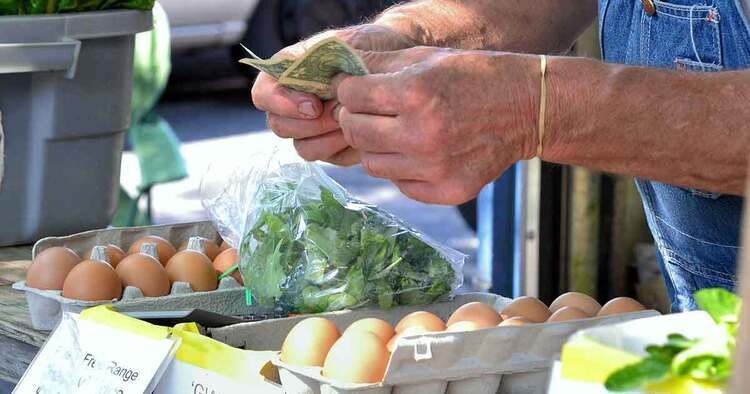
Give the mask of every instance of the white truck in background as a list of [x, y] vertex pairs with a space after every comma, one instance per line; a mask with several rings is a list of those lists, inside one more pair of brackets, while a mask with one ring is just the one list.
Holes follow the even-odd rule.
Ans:
[[375, 14], [397, 1], [393, 0], [159, 0], [170, 20], [172, 37], [172, 50], [176, 53], [210, 47], [227, 46], [237, 50], [237, 43], [241, 42], [249, 46], [261, 57], [269, 57], [281, 48], [324, 29], [357, 23]]

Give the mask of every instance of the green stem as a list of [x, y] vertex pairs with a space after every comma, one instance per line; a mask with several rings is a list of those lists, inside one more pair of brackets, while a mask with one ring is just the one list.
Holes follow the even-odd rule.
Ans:
[[235, 263], [235, 264], [231, 266], [231, 267], [221, 274], [219, 275], [218, 279], [220, 280], [230, 275], [235, 271], [238, 269], [238, 264], [240, 263]]
[[57, 8], [57, 0], [48, 0], [47, 4], [46, 13], [48, 14], [54, 14]]

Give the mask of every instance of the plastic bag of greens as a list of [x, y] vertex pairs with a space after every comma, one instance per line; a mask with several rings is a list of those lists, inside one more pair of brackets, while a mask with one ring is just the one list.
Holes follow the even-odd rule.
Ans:
[[357, 200], [314, 163], [281, 159], [277, 151], [249, 165], [226, 170], [213, 166], [204, 177], [201, 187], [203, 204], [224, 239], [239, 249], [239, 269], [252, 300], [264, 307], [281, 308], [288, 312], [314, 313], [375, 305], [386, 308], [402, 305], [426, 304], [447, 298], [461, 285], [465, 255], [431, 240], [402, 221], [373, 205]]

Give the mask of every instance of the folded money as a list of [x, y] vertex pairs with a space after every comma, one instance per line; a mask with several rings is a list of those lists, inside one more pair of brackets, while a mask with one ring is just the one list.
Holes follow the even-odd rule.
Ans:
[[309, 48], [300, 56], [296, 58], [282, 53], [265, 60], [260, 58], [247, 48], [243, 47], [252, 57], [241, 59], [240, 63], [249, 65], [274, 77], [283, 86], [296, 90], [314, 94], [324, 100], [332, 99], [335, 95], [331, 86], [331, 81], [337, 74], [342, 73], [359, 76], [369, 74], [368, 69], [362, 60], [353, 49], [341, 40], [335, 37], [331, 37], [322, 40]]

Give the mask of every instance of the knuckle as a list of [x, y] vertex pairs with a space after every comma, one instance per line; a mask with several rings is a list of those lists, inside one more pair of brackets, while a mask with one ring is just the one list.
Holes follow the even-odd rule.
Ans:
[[351, 88], [351, 78], [340, 77], [336, 90], [335, 94], [338, 101], [343, 105], [351, 104], [354, 99], [354, 92]]
[[375, 160], [370, 157], [364, 156], [361, 161], [363, 168], [368, 175], [375, 177], [382, 178], [386, 176], [386, 174], [383, 170], [382, 166]]
[[436, 155], [441, 153], [443, 149], [439, 140], [439, 136], [431, 132], [427, 132], [420, 145], [418, 145], [421, 153], [431, 155]]
[[365, 172], [371, 176], [377, 176], [377, 173], [374, 167], [374, 164], [372, 159], [366, 156], [361, 159], [361, 161], [362, 167]]
[[415, 200], [419, 200], [417, 199], [412, 186], [408, 183], [398, 183], [397, 186], [400, 192], [406, 196], [407, 197]]
[[433, 167], [430, 171], [429, 178], [435, 181], [442, 181], [448, 178], [451, 173], [450, 166], [445, 163], [441, 162]]
[[416, 187], [411, 183], [402, 184], [404, 183], [398, 185], [399, 190], [406, 196], [411, 199], [422, 202], [429, 202], [429, 196], [425, 195], [421, 190]]
[[345, 116], [345, 112], [343, 110], [340, 119], [340, 126], [343, 132], [346, 143], [353, 148], [356, 149], [360, 148], [358, 133], [356, 128], [348, 116]]

